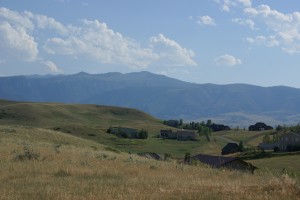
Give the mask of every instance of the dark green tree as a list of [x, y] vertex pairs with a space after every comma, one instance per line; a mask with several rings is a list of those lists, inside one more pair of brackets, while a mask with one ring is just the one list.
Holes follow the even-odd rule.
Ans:
[[244, 150], [244, 146], [242, 141], [241, 140], [238, 146], [238, 150], [239, 152], [243, 152]]
[[209, 137], [211, 134], [212, 130], [208, 127], [203, 125], [199, 125], [198, 132], [200, 136], [202, 135], [206, 137], [207, 141], [210, 142], [210, 137]]

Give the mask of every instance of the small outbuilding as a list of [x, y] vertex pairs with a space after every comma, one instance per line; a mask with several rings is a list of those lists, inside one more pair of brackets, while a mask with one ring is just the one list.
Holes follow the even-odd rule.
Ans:
[[220, 154], [225, 155], [230, 154], [238, 152], [239, 147], [238, 144], [234, 143], [229, 143], [222, 148], [222, 153]]

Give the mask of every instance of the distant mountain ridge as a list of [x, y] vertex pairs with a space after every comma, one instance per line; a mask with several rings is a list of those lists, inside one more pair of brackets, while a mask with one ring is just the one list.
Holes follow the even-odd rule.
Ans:
[[108, 105], [134, 108], [142, 110], [161, 119], [177, 119], [182, 118], [186, 120], [204, 120], [209, 118], [215, 121], [225, 123], [233, 126], [238, 125], [245, 125], [259, 121], [264, 121], [273, 125], [278, 124], [294, 124], [300, 122], [300, 89], [282, 86], [270, 87], [263, 87], [244, 84], [217, 85], [211, 84], [197, 84], [185, 82], [172, 78], [147, 72], [139, 72], [124, 74], [119, 73], [95, 74], [88, 74], [84, 72], [72, 75], [42, 76], [35, 75], [31, 76], [22, 76], [0, 77], [0, 98], [19, 101], [47, 102], [82, 103]]

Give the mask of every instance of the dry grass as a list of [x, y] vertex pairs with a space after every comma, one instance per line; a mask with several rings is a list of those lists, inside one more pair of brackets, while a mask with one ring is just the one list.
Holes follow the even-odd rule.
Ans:
[[[34, 129], [29, 132], [26, 128], [18, 127], [0, 127], [0, 199], [101, 199], [276, 199], [297, 199], [300, 194], [299, 184], [295, 180], [286, 175], [258, 174], [254, 175], [232, 171], [217, 170], [200, 166], [186, 166], [171, 162], [162, 162], [145, 159], [134, 155], [106, 151], [103, 146], [93, 142], [42, 129]], [[39, 160], [15, 160], [15, 155], [22, 152], [25, 143], [31, 147], [33, 151], [40, 154]], [[58, 140], [62, 145], [55, 150]]]

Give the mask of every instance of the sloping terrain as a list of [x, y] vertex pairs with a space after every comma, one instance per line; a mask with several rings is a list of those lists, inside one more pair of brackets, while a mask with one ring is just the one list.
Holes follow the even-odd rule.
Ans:
[[[65, 133], [82, 138], [88, 139], [127, 152], [148, 152], [167, 153], [177, 157], [183, 157], [186, 152], [197, 153], [199, 152], [212, 154], [216, 155], [220, 154], [222, 146], [227, 142], [220, 139], [209, 143], [203, 138], [198, 136], [199, 141], [188, 141], [164, 140], [157, 137], [161, 129], [171, 129], [171, 127], [166, 126], [159, 120], [143, 112], [133, 109], [105, 106], [72, 104], [50, 103], [13, 102], [0, 100], [0, 124], [5, 125], [19, 125], [31, 127], [44, 128]], [[127, 139], [119, 138], [112, 134], [105, 133], [110, 126], [116, 127], [121, 126], [140, 130], [143, 129], [147, 131], [149, 136], [147, 140]]]
[[285, 174], [259, 173], [255, 175], [233, 171], [212, 169], [202, 165], [192, 166], [183, 165], [173, 161], [155, 161], [132, 154], [121, 153], [98, 143], [55, 131], [31, 127], [25, 127], [18, 125], [0, 125], [0, 195], [1, 199], [31, 199], [122, 199], [264, 199], [269, 200], [290, 199], [297, 199], [300, 193], [299, 184], [296, 180]]

